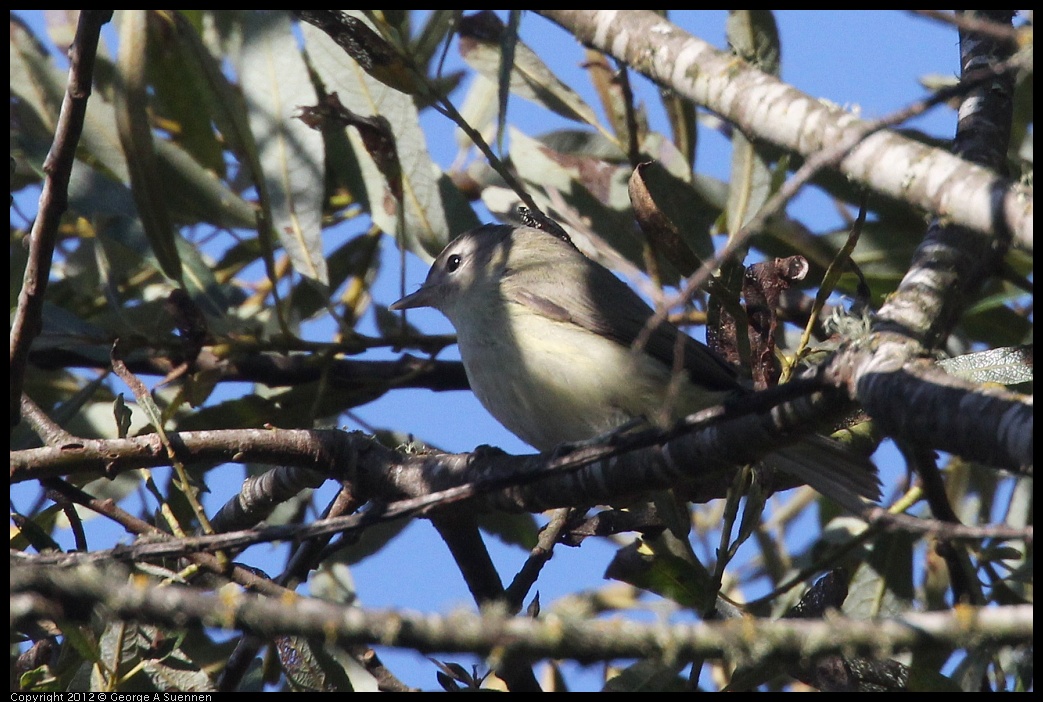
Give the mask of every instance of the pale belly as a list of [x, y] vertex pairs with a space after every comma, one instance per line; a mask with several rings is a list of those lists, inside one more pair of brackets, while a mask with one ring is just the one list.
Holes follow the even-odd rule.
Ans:
[[478, 339], [463, 333], [458, 336], [461, 355], [472, 389], [485, 408], [510, 431], [540, 451], [547, 451], [562, 443], [592, 438], [639, 416], [662, 424], [719, 401], [719, 394], [700, 393], [684, 379], [676, 392], [668, 393], [670, 371], [654, 359], [571, 324], [554, 321], [537, 315], [525, 315], [514, 321], [514, 333], [504, 329], [492, 334], [487, 324]]

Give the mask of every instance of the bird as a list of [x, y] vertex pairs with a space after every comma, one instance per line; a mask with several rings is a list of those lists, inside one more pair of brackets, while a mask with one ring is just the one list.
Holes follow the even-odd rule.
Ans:
[[[736, 369], [713, 350], [665, 320], [647, 332], [653, 309], [614, 273], [581, 252], [565, 233], [509, 224], [486, 224], [460, 234], [436, 257], [421, 288], [389, 305], [392, 310], [432, 307], [446, 316], [456, 330], [460, 356], [473, 392], [486, 410], [511, 432], [542, 453], [564, 444], [588, 440], [634, 420], [647, 420], [660, 426], [753, 391], [742, 382]], [[861, 498], [879, 500], [879, 485], [873, 463], [827, 437], [813, 433], [762, 458], [763, 463], [794, 476], [854, 512], [865, 506]], [[680, 344], [684, 373], [672, 389], [676, 353]], [[634, 346], [642, 333], [647, 337], [643, 345]]]

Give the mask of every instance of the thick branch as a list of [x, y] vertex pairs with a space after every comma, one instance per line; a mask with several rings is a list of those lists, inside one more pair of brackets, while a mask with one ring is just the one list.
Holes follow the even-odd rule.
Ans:
[[[851, 377], [859, 399], [868, 412], [894, 436], [924, 447], [951, 451], [962, 456], [1010, 468], [1032, 465], [1033, 406], [1009, 396], [999, 398], [979, 388], [947, 379], [915, 359], [932, 352], [944, 342], [985, 280], [997, 273], [1011, 235], [1002, 225], [992, 230], [978, 230], [938, 218], [932, 222], [896, 292], [881, 306], [870, 342], [858, 358], [847, 359], [855, 370]], [[988, 85], [975, 88], [963, 100], [954, 146], [959, 155], [999, 169], [1008, 147], [1013, 105], [1013, 80], [1003, 76]], [[962, 37], [961, 66], [965, 75], [982, 65], [1002, 62], [1010, 56], [1008, 43]], [[1000, 13], [1009, 24], [1011, 12]], [[1000, 15], [989, 17], [996, 22]]]
[[583, 662], [624, 658], [673, 657], [726, 657], [736, 662], [755, 661], [767, 655], [793, 660], [812, 659], [827, 653], [885, 656], [898, 651], [961, 646], [970, 639], [981, 645], [1030, 645], [1033, 637], [1033, 610], [1031, 605], [976, 609], [965, 607], [950, 612], [912, 613], [896, 619], [860, 620], [836, 617], [825, 620], [734, 620], [672, 625], [617, 621], [566, 620], [550, 613], [537, 619], [511, 617], [495, 612], [473, 614], [460, 612], [444, 617], [398, 612], [376, 612], [304, 598], [291, 601], [223, 591], [220, 595], [181, 587], [146, 587], [92, 567], [66, 568], [31, 565], [28, 559], [16, 558], [11, 567], [11, 626], [18, 627], [43, 618], [60, 620], [91, 609], [121, 620], [141, 620], [176, 628], [205, 626], [241, 630], [266, 638], [283, 635], [313, 636], [343, 644], [377, 644], [431, 652], [507, 653], [530, 659], [565, 657]]
[[[931, 224], [896, 292], [879, 311], [879, 323], [874, 326], [874, 331], [896, 333], [918, 343], [926, 350], [934, 350], [944, 341], [985, 279], [996, 274], [1010, 241], [1009, 231], [997, 221], [988, 229], [973, 228], [958, 220], [936, 218]], [[956, 155], [1004, 173], [1013, 115], [1014, 77], [1006, 75], [972, 90], [961, 103], [960, 116], [953, 147]], [[999, 63], [1009, 57], [1008, 44], [963, 38], [961, 67], [965, 76], [983, 65]], [[985, 203], [980, 203], [982, 214], [993, 215], [993, 210]], [[1005, 19], [1008, 25], [1012, 14], [1008, 12]]]
[[[535, 10], [575, 35], [579, 40], [621, 60], [659, 84], [666, 86], [721, 115], [748, 134], [804, 156], [846, 139], [849, 132], [863, 130], [864, 122], [736, 59], [731, 53], [719, 50], [648, 10]], [[839, 169], [850, 179], [874, 191], [901, 200], [979, 232], [990, 233], [1000, 228], [1024, 240], [1031, 240], [1033, 223], [1031, 189], [1026, 193], [988, 168], [979, 167], [940, 149], [928, 147], [896, 133], [882, 130], [861, 143], [840, 162]]]
[[[255, 462], [313, 468], [331, 477], [341, 477], [341, 467], [353, 465], [353, 451], [383, 450], [369, 437], [332, 430], [294, 430], [241, 429], [170, 433], [170, 439], [180, 460], [185, 464], [236, 462]], [[10, 483], [74, 475], [114, 476], [122, 472], [143, 467], [170, 465], [171, 460], [156, 433], [124, 439], [103, 440], [78, 438], [74, 441], [57, 445], [12, 452], [10, 456]]]
[[841, 366], [848, 362], [855, 371], [851, 380], [865, 410], [887, 435], [908, 439], [915, 444], [955, 454], [968, 459], [1014, 471], [1028, 471], [1033, 463], [1033, 427], [1034, 413], [1031, 401], [1000, 389], [976, 385], [947, 374], [930, 361], [908, 358], [908, 344], [880, 340], [873, 354], [855, 350], [843, 351], [834, 363]]
[[[469, 454], [408, 454], [389, 450], [364, 434], [325, 430], [284, 430], [250, 429], [170, 433], [170, 441], [182, 464], [250, 462], [310, 468], [327, 477], [354, 481], [360, 498], [392, 501], [470, 484], [455, 500], [497, 491], [488, 501], [497, 508], [519, 511], [540, 511], [554, 507], [598, 503], [683, 484], [690, 501], [703, 502], [724, 496], [734, 468], [744, 463], [753, 462], [781, 446], [798, 440], [812, 404], [826, 396], [792, 397], [780, 406], [771, 396], [787, 397], [799, 384], [789, 384], [776, 390], [749, 396], [739, 408], [712, 407], [700, 421], [712, 420], [716, 423], [672, 438], [655, 429], [626, 432], [603, 443], [584, 443], [545, 455], [509, 456], [492, 450]], [[76, 475], [115, 475], [126, 470], [170, 464], [170, 458], [156, 434], [123, 439], [101, 440], [78, 438], [61, 444], [11, 452], [10, 482]], [[776, 486], [789, 487], [795, 484], [780, 476]]]

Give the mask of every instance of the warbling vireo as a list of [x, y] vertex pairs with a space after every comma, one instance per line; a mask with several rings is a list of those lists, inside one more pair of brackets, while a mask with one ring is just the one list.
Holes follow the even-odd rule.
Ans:
[[[455, 327], [462, 361], [472, 389], [485, 408], [510, 431], [540, 451], [548, 451], [562, 443], [590, 439], [640, 416], [662, 424], [717, 404], [734, 393], [748, 392], [740, 383], [734, 369], [709, 348], [665, 321], [652, 331], [642, 349], [631, 348], [654, 311], [612, 272], [585, 256], [568, 239], [531, 227], [487, 224], [458, 236], [437, 256], [422, 287], [389, 306], [394, 310], [432, 306], [443, 313]], [[861, 504], [856, 495], [878, 499], [878, 486], [872, 464], [825, 437], [811, 435], [764, 458], [765, 462], [798, 478], [851, 509]], [[668, 392], [679, 334], [685, 374], [676, 390]]]

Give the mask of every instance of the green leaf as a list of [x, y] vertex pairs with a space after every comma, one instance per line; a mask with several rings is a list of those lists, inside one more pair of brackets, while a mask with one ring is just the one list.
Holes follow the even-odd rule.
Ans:
[[10, 64], [10, 94], [38, 115], [42, 127], [52, 136], [62, 95], [60, 72], [54, 67], [51, 56], [33, 33], [29, 26], [17, 20], [16, 15], [11, 15], [9, 60]]
[[732, 236], [752, 219], [772, 194], [773, 184], [771, 161], [766, 149], [759, 147], [745, 138], [742, 134], [737, 131], [732, 134], [732, 146], [731, 175], [727, 211], [727, 230]]
[[122, 438], [127, 438], [132, 418], [132, 411], [127, 407], [122, 393], [118, 393], [116, 398], [113, 409], [117, 430], [117, 437]]
[[309, 578], [309, 587], [315, 596], [327, 601], [349, 604], [354, 602], [357, 596], [348, 566], [356, 564], [384, 550], [387, 545], [401, 534], [411, 523], [407, 520], [396, 520], [387, 522], [379, 522], [368, 526], [355, 538], [345, 541], [343, 546], [324, 559], [319, 569], [313, 572]]
[[726, 35], [728, 43], [734, 53], [766, 73], [779, 75], [781, 49], [778, 29], [771, 10], [730, 10], [726, 24]]
[[282, 409], [274, 399], [261, 397], [255, 393], [243, 397], [218, 403], [203, 407], [179, 420], [178, 431], [189, 431], [196, 430], [253, 428], [263, 426], [267, 423], [273, 426], [286, 427], [296, 426], [288, 423]]
[[884, 533], [875, 538], [864, 564], [855, 571], [849, 586], [849, 594], [842, 609], [846, 614], [860, 618], [887, 616], [898, 616], [910, 608], [914, 598], [913, 553], [914, 537], [908, 534], [896, 533]]
[[167, 184], [166, 194], [171, 215], [179, 224], [192, 224], [203, 222], [226, 228], [252, 228], [256, 226], [256, 210], [212, 171], [205, 167], [179, 145], [162, 139], [153, 142], [161, 181]]
[[[255, 226], [254, 209], [193, 155], [198, 151], [190, 141], [186, 146], [153, 135], [152, 146], [160, 182], [165, 186], [161, 193], [171, 218], [182, 224], [192, 224], [202, 221], [225, 227]], [[12, 94], [18, 96], [17, 109], [25, 114], [32, 107], [41, 126], [47, 125], [46, 144], [41, 152], [27, 137], [36, 133], [32, 130], [17, 139], [31, 160], [41, 165], [51, 138], [66, 77], [53, 66], [49, 58], [33, 53], [31, 41], [15, 50], [15, 40], [22, 34], [12, 33]], [[103, 56], [98, 56], [101, 74], [98, 78], [101, 88], [92, 97], [80, 141], [78, 169], [85, 164], [128, 184], [130, 177], [116, 130], [116, 111], [104, 98], [111, 81], [104, 78], [114, 70]], [[208, 99], [210, 93], [200, 89], [193, 103], [181, 105], [181, 110], [219, 124], [226, 124], [225, 107], [231, 103], [241, 107], [242, 101], [218, 98]], [[190, 29], [179, 34], [178, 47], [191, 42], [197, 55], [206, 52]], [[207, 55], [196, 62], [207, 58], [211, 85], [216, 74], [225, 85], [228, 81], [212, 65], [213, 59]], [[225, 139], [236, 144], [232, 130], [223, 129]], [[202, 141], [214, 142], [212, 129], [209, 138], [197, 137]], [[155, 74], [150, 65], [148, 69], [150, 78]], [[150, 84], [152, 91], [164, 88]], [[171, 82], [176, 84], [184, 78], [178, 74], [178, 79]], [[198, 103], [201, 99], [205, 107], [200, 109]]]
[[428, 66], [435, 54], [453, 26], [462, 10], [431, 10], [415, 39], [411, 43], [411, 55], [419, 70], [424, 70]]
[[[710, 214], [712, 210], [700, 208], [689, 185], [676, 179], [658, 162], [641, 163], [634, 170], [629, 183], [630, 198], [638, 221], [643, 231], [656, 250], [666, 257], [683, 276], [691, 276], [702, 264], [702, 259], [712, 254], [712, 243], [709, 236], [710, 228], [715, 217], [707, 216], [700, 221], [698, 215], [701, 211]], [[687, 241], [702, 241], [700, 255], [696, 253]], [[684, 237], [682, 230], [690, 236]]]
[[[123, 184], [112, 180], [101, 171], [77, 164], [72, 173], [69, 186], [69, 209], [84, 217], [94, 225], [94, 233], [104, 250], [96, 253], [98, 265], [107, 264], [114, 267], [113, 271], [102, 271], [102, 274], [115, 273], [118, 279], [102, 280], [110, 286], [120, 284], [143, 264], [159, 267], [155, 252], [145, 234], [130, 192]], [[182, 280], [194, 300], [209, 313], [215, 315], [222, 313], [228, 306], [221, 289], [214, 278], [209, 264], [197, 248], [191, 245], [175, 232], [172, 237], [182, 265]]]
[[405, 45], [400, 31], [385, 19], [381, 11], [335, 10], [314, 10], [301, 13], [302, 19], [306, 19], [309, 26], [319, 27], [322, 33], [334, 40], [345, 53], [372, 78], [397, 92], [412, 95], [426, 93], [422, 80], [404, 55]]
[[686, 681], [679, 675], [688, 661], [667, 662], [656, 659], [645, 659], [632, 664], [608, 680], [602, 688], [601, 692], [686, 692], [690, 691]]
[[329, 658], [321, 653], [321, 646], [313, 646], [306, 637], [290, 636], [279, 638], [276, 647], [286, 687], [290, 692], [351, 692], [350, 683], [342, 670], [337, 671], [335, 666], [331, 666], [325, 671], [317, 659], [321, 654], [330, 663]]
[[24, 519], [21, 523], [11, 525], [9, 540], [10, 548], [24, 551], [31, 548], [41, 553], [51, 550], [55, 552], [61, 552], [61, 545], [50, 536], [54, 529], [57, 521], [62, 515], [62, 508], [55, 503], [39, 511], [29, 519]]
[[[502, 139], [505, 131], [507, 116], [507, 111], [511, 82], [511, 78], [515, 63], [515, 54], [519, 43], [518, 34], [518, 27], [520, 19], [520, 10], [509, 10], [509, 23], [506, 29], [500, 33], [500, 61], [497, 73], [497, 97], [498, 111], [496, 137], [497, 135], [497, 147], [502, 153]], [[490, 17], [495, 18], [495, 14], [489, 13]]]
[[949, 692], [954, 693], [963, 691], [955, 681], [929, 666], [922, 666], [914, 663], [908, 667], [908, 677], [903, 691], [910, 692]]
[[554, 131], [541, 134], [538, 141], [554, 151], [574, 156], [594, 158], [614, 165], [627, 164], [627, 158], [616, 143], [609, 140], [599, 133], [583, 129], [560, 129]]
[[[542, 209], [549, 212], [555, 210], [551, 198], [543, 193], [559, 196], [582, 218], [588, 222], [590, 228], [626, 258], [643, 268], [642, 250], [635, 228], [627, 187], [630, 169], [606, 163], [597, 159], [583, 158], [557, 152], [513, 127], [509, 132], [511, 161], [530, 193]], [[485, 188], [482, 194], [484, 203], [494, 212], [503, 212], [505, 205], [509, 208], [514, 203], [516, 196], [508, 197], [508, 202], [498, 202], [496, 188]]]
[[1033, 348], [1032, 344], [1015, 347], [1007, 347], [967, 354], [939, 361], [939, 365], [948, 372], [969, 381], [979, 383], [994, 383], [1009, 386], [1032, 382], [1033, 378]]
[[[851, 260], [859, 267], [869, 284], [875, 304], [882, 303], [884, 297], [895, 289], [906, 271], [916, 243], [923, 237], [924, 222], [904, 219], [888, 218], [884, 220], [865, 222], [857, 245], [851, 255]], [[833, 256], [847, 240], [850, 232], [845, 228], [827, 234], [819, 239], [830, 246], [829, 258]], [[856, 277], [850, 274], [844, 274], [839, 281], [838, 290], [850, 293], [855, 291]], [[817, 256], [813, 259], [818, 266], [829, 263]], [[814, 269], [807, 277], [817, 279]]]
[[[34, 106], [42, 125], [52, 136], [66, 87], [67, 75], [55, 66], [49, 55], [43, 52], [30, 35], [13, 31], [11, 58], [12, 78], [11, 93], [19, 98], [21, 104]], [[84, 123], [78, 146], [78, 158], [83, 159], [87, 156], [91, 166], [105, 171], [124, 182], [129, 182], [129, 175], [115, 127], [116, 120], [112, 105], [95, 94], [84, 117]], [[99, 64], [111, 66], [100, 55], [97, 60]]]
[[687, 163], [694, 163], [696, 158], [696, 147], [698, 139], [697, 118], [696, 107], [692, 101], [679, 95], [668, 89], [661, 88], [660, 93], [667, 119], [670, 124], [673, 141], [678, 151], [685, 159]]
[[[629, 88], [629, 80], [624, 68], [617, 69], [618, 63], [612, 64], [604, 53], [594, 49], [588, 48], [582, 63], [597, 94], [603, 110], [618, 141], [617, 148], [630, 144], [632, 139], [634, 143], [640, 143], [648, 133], [648, 116], [643, 104], [634, 104], [632, 92]], [[660, 88], [660, 95], [670, 92], [667, 88]], [[671, 101], [665, 99], [664, 104], [670, 110]], [[634, 131], [633, 138], [630, 130]]]
[[212, 125], [212, 114], [214, 110], [214, 93], [210, 86], [211, 75], [205, 64], [209, 56], [197, 50], [199, 42], [196, 30], [178, 11], [158, 10], [147, 14], [149, 38], [146, 69], [152, 97], [151, 106], [156, 119], [173, 140], [192, 156], [192, 160], [221, 177], [225, 172], [224, 149]]
[[240, 57], [240, 77], [245, 100], [249, 106], [250, 128], [258, 146], [258, 155], [267, 191], [272, 227], [295, 268], [300, 274], [324, 286], [328, 285], [328, 274], [322, 244], [322, 198], [324, 191], [324, 157], [322, 136], [293, 115], [298, 108], [317, 104], [317, 98], [288, 16], [282, 12], [259, 11], [248, 14], [245, 23], [243, 48]]
[[[493, 141], [492, 129], [493, 119], [497, 113], [497, 88], [496, 83], [479, 74], [475, 74], [458, 111], [462, 119], [476, 131], [481, 134], [486, 142]], [[471, 137], [458, 126], [454, 132], [458, 150], [455, 163], [466, 163], [467, 156], [475, 147]], [[488, 169], [488, 164], [481, 162]]]
[[639, 539], [627, 546], [619, 549], [606, 570], [605, 577], [621, 581], [657, 594], [681, 605], [699, 612], [708, 612], [716, 597], [717, 589], [709, 572], [689, 554], [674, 554], [662, 539], [647, 540]]
[[[379, 270], [378, 242], [382, 239], [367, 233], [350, 238], [327, 256], [330, 290], [336, 290], [350, 277], [362, 281], [364, 289], [368, 290], [369, 286]], [[324, 310], [328, 309], [329, 297], [312, 285], [304, 282], [294, 287], [289, 299], [293, 310], [299, 319], [307, 319]], [[358, 318], [364, 308], [345, 309], [346, 316], [350, 317], [349, 322]], [[368, 303], [369, 295], [358, 293]], [[359, 301], [357, 296], [355, 302]]]
[[[460, 24], [460, 54], [468, 64], [488, 79], [499, 85], [501, 72], [505, 66], [510, 66], [510, 78], [509, 83], [511, 92], [535, 103], [563, 117], [588, 124], [604, 132], [594, 112], [579, 95], [557, 77], [532, 49], [520, 41], [509, 42], [507, 29], [493, 12], [486, 10], [464, 18]], [[508, 46], [513, 46], [513, 60], [504, 54]]]
[[[1029, 295], [1023, 289], [1005, 281], [1001, 282], [993, 280], [988, 282], [977, 300], [969, 305], [960, 321], [959, 330], [964, 334], [975, 340], [984, 340], [990, 346], [1012, 346], [1024, 343], [1032, 338], [1033, 325], [1029, 317], [1024, 311]], [[1028, 309], [1032, 309], [1029, 302]]]
[[147, 109], [147, 87], [145, 78], [147, 42], [146, 10], [128, 10], [123, 13], [120, 29], [121, 38], [118, 63], [119, 77], [115, 85], [115, 112], [118, 134], [129, 170], [131, 190], [145, 234], [162, 271], [173, 280], [180, 281], [182, 273], [174, 231], [167, 207], [167, 200], [164, 195], [165, 185], [160, 176]]
[[354, 113], [363, 116], [383, 115], [394, 141], [394, 147], [401, 173], [402, 202], [397, 201], [395, 184], [388, 182], [355, 128], [349, 128], [349, 138], [360, 165], [373, 220], [379, 228], [402, 241], [406, 249], [430, 263], [454, 234], [477, 225], [478, 220], [458, 190], [452, 186], [431, 159], [412, 98], [374, 79], [324, 33], [306, 23], [301, 29], [313, 68], [329, 92], [336, 92], [342, 104]]
[[484, 531], [494, 536], [503, 543], [529, 550], [537, 546], [539, 533], [539, 527], [533, 515], [529, 514], [514, 514], [497, 511], [493, 511], [477, 515], [478, 526]]
[[[198, 91], [188, 97], [188, 104], [178, 103], [177, 107], [185, 111], [194, 109], [213, 122], [227, 146], [252, 174], [260, 174], [262, 170], [258, 160], [257, 147], [250, 129], [246, 106], [240, 89], [231, 85], [219, 62], [193, 24], [185, 18], [188, 11], [181, 11], [172, 16], [178, 37], [178, 51], [193, 72]], [[256, 209], [232, 193], [223, 180], [218, 187], [209, 188], [209, 192], [197, 192], [193, 184], [206, 181], [204, 176], [193, 173], [185, 176], [186, 199], [202, 198], [205, 204], [215, 199], [224, 207], [228, 207], [238, 223], [221, 225], [255, 227], [257, 223]], [[240, 29], [243, 19], [236, 11], [224, 10], [214, 19], [234, 20], [236, 32]], [[264, 183], [260, 180], [257, 191], [263, 202], [268, 202]], [[181, 177], [177, 162], [170, 165], [171, 176]], [[190, 145], [185, 149], [194, 154], [196, 150]], [[209, 169], [204, 169], [207, 175], [216, 180]], [[194, 203], [184, 203], [192, 211]], [[164, 148], [159, 148], [160, 157], [164, 156]], [[228, 42], [237, 45], [242, 42]]]

